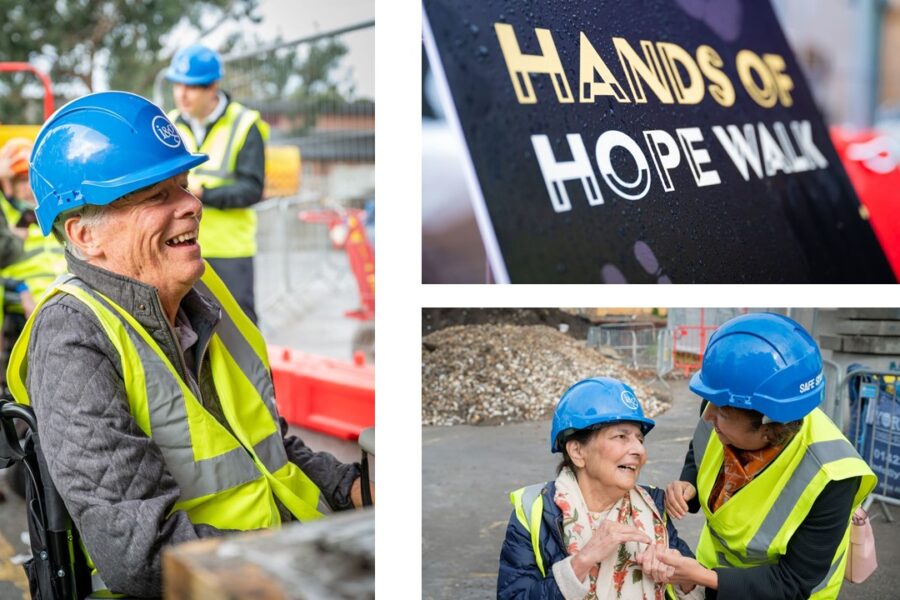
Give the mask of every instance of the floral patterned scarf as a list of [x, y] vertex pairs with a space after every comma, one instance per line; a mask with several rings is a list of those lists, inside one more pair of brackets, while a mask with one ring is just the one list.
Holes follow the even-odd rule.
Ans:
[[[639, 485], [634, 488], [605, 513], [591, 513], [588, 509], [574, 474], [569, 468], [564, 468], [556, 480], [556, 490], [554, 501], [563, 513], [563, 535], [567, 553], [573, 556], [589, 541], [594, 531], [605, 520], [631, 525], [647, 533], [655, 542], [668, 544], [667, 531], [652, 499]], [[608, 560], [594, 566], [589, 573], [590, 590], [585, 600], [607, 599], [642, 600], [665, 600], [665, 586], [643, 577], [643, 573], [634, 559], [634, 555], [644, 549], [634, 542], [628, 542], [619, 546], [618, 551]]]

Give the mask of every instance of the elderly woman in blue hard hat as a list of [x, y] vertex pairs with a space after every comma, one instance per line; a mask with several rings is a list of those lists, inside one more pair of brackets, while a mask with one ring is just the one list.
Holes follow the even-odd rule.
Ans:
[[752, 313], [725, 322], [710, 338], [701, 368], [690, 381], [690, 389], [705, 401], [680, 479], [667, 487], [666, 504], [669, 515], [678, 518], [702, 508], [707, 520], [697, 548], [697, 561], [666, 552], [661, 559], [675, 568], [671, 581], [704, 584], [708, 597], [739, 599], [837, 598], [843, 579], [847, 555], [851, 515], [877, 483], [875, 475], [829, 418], [818, 407], [825, 391], [820, 350], [810, 335], [796, 322], [778, 314]]
[[551, 452], [563, 454], [556, 480], [515, 490], [510, 497], [514, 507], [501, 553], [497, 598], [660, 599], [666, 597], [665, 578], [674, 572], [654, 558], [655, 548], [673, 548], [678, 553], [693, 556], [664, 514], [664, 490], [637, 485], [640, 470], [647, 460], [643, 436], [653, 428], [654, 422], [644, 416], [633, 389], [616, 379], [592, 378], [576, 383], [562, 395], [554, 414], [550, 439]]

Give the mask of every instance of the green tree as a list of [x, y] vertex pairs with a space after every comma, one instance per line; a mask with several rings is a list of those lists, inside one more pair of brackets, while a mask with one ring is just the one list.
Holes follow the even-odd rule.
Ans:
[[[169, 62], [172, 50], [164, 47], [183, 46], [231, 21], [259, 21], [255, 12], [260, 0], [202, 0], [185, 2], [181, 0], [35, 0], [24, 2], [17, 0], [0, 0], [0, 53], [6, 60], [30, 62], [48, 66], [57, 97], [64, 100], [93, 91], [97, 80], [98, 71], [104, 71], [109, 87], [150, 95], [155, 74]], [[4, 75], [0, 81], [0, 121], [19, 122], [40, 120], [39, 103], [33, 99], [41, 94], [31, 74]], [[170, 38], [174, 29], [181, 24], [181, 31], [193, 31], [194, 35], [176, 44]]]

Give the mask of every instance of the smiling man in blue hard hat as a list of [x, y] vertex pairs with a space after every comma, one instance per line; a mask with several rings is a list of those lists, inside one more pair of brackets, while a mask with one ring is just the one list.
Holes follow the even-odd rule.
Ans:
[[232, 100], [218, 85], [224, 72], [222, 59], [216, 51], [196, 43], [176, 53], [165, 75], [173, 84], [173, 93], [177, 109], [169, 114], [190, 151], [198, 151], [209, 155], [209, 161], [192, 168], [189, 175], [189, 189], [204, 205], [205, 221], [200, 240], [203, 255], [211, 264], [252, 321], [257, 322], [254, 297], [254, 257], [256, 253], [256, 215], [251, 207], [262, 199], [265, 173], [265, 155], [264, 146], [269, 134], [268, 126], [257, 113]]
[[823, 361], [817, 344], [804, 328], [786, 316], [766, 313], [752, 313], [732, 319], [717, 329], [708, 342], [700, 370], [691, 378], [690, 389], [704, 400], [704, 407], [679, 480], [667, 486], [666, 509], [676, 519], [702, 508], [707, 520], [697, 547], [697, 561], [673, 554], [662, 559], [676, 569], [671, 581], [705, 585], [707, 598], [766, 600], [801, 598], [837, 599], [848, 559], [851, 515], [876, 485], [876, 476], [832, 421], [818, 407], [824, 397]]
[[53, 230], [66, 244], [69, 273], [50, 288], [27, 323], [10, 359], [9, 386], [18, 402], [34, 406], [49, 473], [64, 500], [95, 569], [95, 588], [150, 598], [161, 594], [160, 557], [162, 547], [227, 531], [274, 527], [285, 521], [318, 519], [326, 512], [360, 506], [359, 464], [341, 464], [329, 454], [311, 452], [297, 437], [284, 437], [287, 425], [278, 417], [264, 339], [202, 256], [198, 242], [203, 206], [187, 189], [187, 171], [206, 162], [207, 156], [188, 152], [175, 127], [157, 106], [138, 96], [120, 91], [87, 95], [64, 106], [49, 119], [37, 137], [31, 159], [31, 182], [37, 200], [36, 217], [45, 236]]

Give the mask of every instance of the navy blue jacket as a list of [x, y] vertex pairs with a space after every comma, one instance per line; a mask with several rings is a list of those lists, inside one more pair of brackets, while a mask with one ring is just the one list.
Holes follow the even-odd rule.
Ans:
[[[517, 599], [541, 600], [548, 599], [564, 599], [550, 569], [552, 565], [568, 557], [563, 540], [563, 522], [562, 512], [553, 500], [555, 493], [555, 482], [551, 481], [542, 489], [543, 509], [539, 541], [546, 577], [542, 576], [536, 562], [529, 533], [518, 520], [514, 509], [510, 519], [500, 557], [497, 593], [498, 600]], [[688, 545], [680, 539], [671, 519], [667, 519], [669, 547], [677, 549], [682, 555], [694, 557]], [[665, 490], [656, 487], [641, 486], [650, 494], [660, 514], [664, 514]]]

